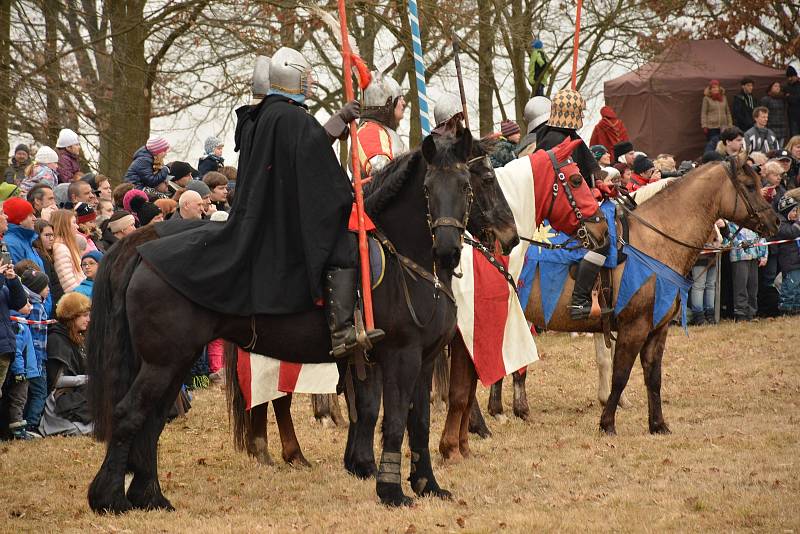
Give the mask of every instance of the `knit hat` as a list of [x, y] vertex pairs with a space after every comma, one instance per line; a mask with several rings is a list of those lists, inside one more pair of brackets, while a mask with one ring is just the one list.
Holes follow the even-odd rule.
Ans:
[[648, 157], [643, 155], [639, 155], [634, 159], [632, 171], [640, 175], [650, 169], [654, 167], [653, 163]]
[[164, 138], [160, 136], [151, 137], [146, 143], [145, 148], [154, 155], [165, 153], [170, 149], [170, 145], [168, 141]]
[[532, 48], [537, 49], [541, 49], [543, 48], [543, 44], [541, 40], [537, 39], [535, 39], [532, 43]]
[[58, 155], [53, 149], [48, 146], [44, 145], [39, 148], [36, 154], [35, 159], [35, 163], [43, 164], [58, 163]]
[[18, 145], [14, 148], [14, 153], [21, 151], [22, 151], [29, 155], [29, 157], [31, 152], [29, 146], [27, 145], [22, 143]]
[[136, 214], [139, 221], [142, 226], [149, 224], [155, 216], [162, 215], [162, 213], [158, 206], [148, 201], [140, 196], [136, 196], [130, 199], [130, 206]]
[[569, 89], [560, 89], [552, 99], [550, 117], [547, 122], [550, 126], [576, 130], [583, 126], [583, 112], [586, 107], [585, 101], [579, 92]]
[[608, 176], [609, 177], [613, 179], [616, 178], [621, 178], [621, 173], [619, 169], [615, 166], [611, 166], [607, 167], [603, 167], [601, 170], [606, 172]]
[[81, 293], [73, 292], [68, 292], [63, 295], [56, 305], [56, 318], [60, 321], [65, 321], [73, 319], [91, 310], [91, 301], [87, 296]]
[[789, 77], [798, 76], [797, 70], [791, 65], [788, 65], [786, 71], [786, 75], [787, 79]]
[[228, 212], [220, 210], [213, 213], [210, 217], [210, 221], [219, 222], [225, 222], [227, 221], [229, 216]]
[[517, 134], [521, 132], [520, 128], [516, 122], [512, 120], [504, 120], [501, 124], [501, 134], [507, 138], [512, 135]]
[[135, 224], [135, 219], [130, 213], [124, 210], [118, 210], [112, 214], [108, 221], [108, 227], [112, 234], [119, 232], [131, 225]]
[[94, 209], [86, 203], [80, 202], [75, 205], [74, 210], [76, 214], [76, 220], [78, 224], [82, 224], [96, 220], [96, 213]]
[[140, 197], [144, 199], [144, 201], [149, 201], [149, 197], [143, 190], [133, 189], [125, 193], [123, 197], [123, 209], [132, 215], [135, 211], [131, 206], [131, 200], [135, 197]]
[[169, 164], [169, 168], [172, 176], [176, 179], [182, 178], [189, 174], [191, 174], [194, 178], [199, 172], [193, 168], [189, 163], [180, 161], [176, 161]]
[[8, 219], [8, 222], [17, 225], [28, 216], [34, 213], [33, 206], [25, 199], [18, 197], [12, 197], [3, 203], [2, 208]]
[[599, 160], [603, 155], [609, 153], [604, 145], [593, 145], [589, 147], [589, 148], [593, 155], [596, 160]]
[[[715, 150], [705, 151], [701, 159], [701, 163], [706, 163], [714, 161], [722, 161], [723, 157], [720, 153]], [[635, 161], [634, 164], [635, 166]]]
[[224, 146], [223, 142], [218, 138], [214, 136], [211, 136], [205, 139], [204, 146], [204, 150], [206, 155], [212, 154], [215, 148], [219, 146]]
[[56, 144], [56, 148], [65, 148], [71, 146], [80, 144], [78, 136], [73, 130], [66, 128], [60, 131], [58, 137]]
[[44, 288], [48, 286], [49, 278], [45, 273], [38, 269], [28, 268], [23, 273], [21, 276], [21, 281], [24, 286], [34, 293], [40, 294]]
[[91, 251], [86, 253], [82, 256], [81, 260], [88, 258], [94, 259], [99, 264], [103, 257], [103, 253], [98, 250], [93, 250]]
[[618, 143], [613, 146], [614, 158], [616, 161], [623, 155], [634, 150], [633, 144], [629, 141], [623, 141]]
[[198, 180], [193, 180], [188, 183], [185, 189], [197, 192], [202, 198], [211, 194], [211, 191], [207, 184], [202, 181]]

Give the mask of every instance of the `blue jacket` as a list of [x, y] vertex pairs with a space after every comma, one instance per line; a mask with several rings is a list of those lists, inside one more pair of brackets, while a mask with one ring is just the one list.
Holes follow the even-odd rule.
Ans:
[[0, 354], [16, 352], [16, 345], [15, 340], [17, 331], [10, 318], [10, 314], [11, 310], [18, 310], [24, 307], [27, 302], [26, 293], [18, 277], [8, 281], [4, 276], [0, 276]]
[[92, 298], [93, 284], [93, 280], [85, 279], [74, 289], [75, 292], [80, 293], [86, 296], [90, 299]]
[[208, 172], [215, 171], [220, 172], [224, 166], [224, 158], [211, 154], [209, 155], [205, 155], [200, 158], [198, 162], [198, 171], [199, 179], [202, 179]]
[[[15, 322], [14, 326], [16, 329], [16, 348], [15, 357], [12, 361], [10, 366], [9, 373], [13, 376], [24, 375], [26, 379], [36, 378], [42, 376], [36, 358], [30, 327], [25, 324]], [[13, 314], [19, 317], [25, 317], [18, 314]]]
[[[27, 229], [16, 224], [8, 223], [8, 229], [3, 240], [5, 242], [12, 260], [15, 264], [24, 259], [28, 259], [37, 264], [42, 272], [47, 273], [44, 263], [38, 252], [32, 245], [34, 241], [38, 238], [38, 234], [33, 230]], [[52, 309], [53, 303], [49, 294], [44, 303], [47, 313], [52, 315]]]
[[153, 168], [154, 159], [153, 154], [144, 147], [140, 147], [136, 152], [133, 160], [124, 176], [124, 180], [133, 184], [135, 188], [140, 189], [145, 186], [150, 187], [155, 187], [162, 182], [166, 180], [169, 174], [169, 168], [165, 165], [155, 174]]

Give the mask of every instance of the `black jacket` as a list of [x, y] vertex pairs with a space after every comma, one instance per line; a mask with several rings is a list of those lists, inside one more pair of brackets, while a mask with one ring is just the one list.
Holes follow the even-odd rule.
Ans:
[[798, 81], [793, 84], [788, 84], [784, 85], [783, 89], [786, 94], [787, 106], [788, 115], [797, 121], [800, 121], [800, 81]]
[[744, 92], [740, 92], [733, 99], [732, 109], [733, 123], [744, 132], [751, 128], [754, 124], [754, 120], [752, 115], [754, 107], [756, 103], [752, 94], [745, 94]]
[[0, 354], [9, 353], [14, 353], [16, 349], [16, 330], [13, 326], [10, 316], [10, 310], [19, 311], [27, 302], [27, 297], [19, 278], [8, 280], [4, 276], [0, 276]]
[[200, 158], [198, 164], [198, 169], [199, 178], [202, 179], [208, 172], [215, 171], [219, 172], [224, 166], [224, 158], [218, 157], [212, 154]]
[[[786, 273], [800, 269], [800, 242], [794, 241], [776, 245], [778, 260], [778, 267], [781, 273]], [[796, 222], [791, 222], [781, 215], [779, 215], [780, 219], [780, 224], [777, 239], [795, 239], [800, 237], [800, 223]]]
[[322, 280], [324, 268], [339, 239], [346, 231], [353, 200], [351, 184], [335, 156], [325, 130], [305, 108], [279, 95], [270, 95], [257, 106], [244, 106], [237, 111], [236, 145], [241, 148], [238, 170], [237, 193], [226, 224], [205, 224], [194, 229], [143, 244], [138, 249], [143, 259], [173, 287], [194, 302], [217, 312], [239, 315], [296, 313], [311, 310], [322, 295]]
[[[538, 132], [536, 149], [548, 150], [553, 148], [561, 143], [564, 139], [569, 138], [573, 140], [578, 139], [582, 139], [575, 130], [555, 127], [546, 125]], [[578, 166], [582, 176], [590, 187], [594, 187], [594, 176], [600, 169], [599, 164], [583, 141], [573, 150], [572, 157]]]

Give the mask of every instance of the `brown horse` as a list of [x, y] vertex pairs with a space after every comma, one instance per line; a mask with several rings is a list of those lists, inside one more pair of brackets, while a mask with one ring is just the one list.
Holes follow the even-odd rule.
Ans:
[[[715, 220], [725, 218], [764, 235], [772, 235], [777, 229], [777, 217], [769, 205], [760, 195], [760, 178], [749, 166], [741, 167], [732, 162], [706, 164], [676, 181], [638, 208], [630, 219], [628, 244], [685, 276], [693, 265]], [[670, 310], [657, 324], [653, 325], [653, 309], [655, 294], [655, 278], [651, 277], [633, 296], [628, 304], [616, 318], [618, 329], [611, 392], [600, 419], [600, 429], [607, 434], [615, 434], [615, 413], [636, 357], [640, 354], [648, 396], [649, 431], [654, 434], [668, 433], [669, 429], [663, 417], [661, 403], [661, 364], [669, 323], [679, 309], [677, 298]], [[451, 347], [451, 372], [448, 416], [440, 443], [440, 452], [447, 460], [457, 460], [469, 454], [467, 431], [470, 411], [473, 403], [477, 376], [466, 349], [456, 341]], [[568, 276], [550, 322], [545, 324], [538, 277], [534, 277], [533, 289], [525, 309], [526, 318], [538, 327], [567, 332], [602, 332], [600, 319], [593, 317], [582, 321], [571, 321], [567, 307], [574, 283]], [[612, 270], [615, 303], [625, 264]], [[522, 235], [523, 223], [516, 221]]]

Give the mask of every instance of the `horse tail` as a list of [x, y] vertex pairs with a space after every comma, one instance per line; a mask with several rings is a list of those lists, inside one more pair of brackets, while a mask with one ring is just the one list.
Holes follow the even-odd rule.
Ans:
[[434, 395], [432, 400], [440, 400], [445, 403], [448, 403], [450, 384], [450, 371], [449, 367], [450, 355], [450, 347], [448, 344], [435, 358], [434, 365], [433, 386]]
[[102, 261], [94, 282], [90, 325], [86, 340], [88, 373], [90, 377], [88, 391], [94, 426], [95, 439], [108, 442], [111, 437], [113, 413], [115, 407], [128, 391], [141, 365], [141, 360], [134, 351], [127, 318], [126, 293], [131, 278], [140, 258], [133, 248], [120, 243], [110, 249]]
[[250, 415], [246, 408], [246, 402], [239, 383], [238, 370], [238, 345], [225, 340], [224, 345], [225, 372], [226, 376], [226, 393], [229, 421], [232, 425], [233, 439], [236, 450], [243, 451], [247, 449], [246, 445], [248, 432], [250, 427]]

